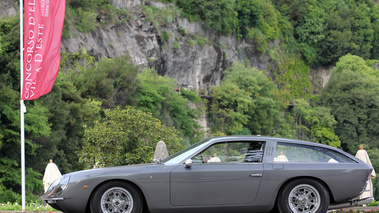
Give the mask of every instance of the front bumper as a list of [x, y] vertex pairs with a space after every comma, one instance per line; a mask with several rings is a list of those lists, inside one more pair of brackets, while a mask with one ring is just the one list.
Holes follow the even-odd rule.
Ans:
[[44, 204], [48, 204], [55, 209], [60, 210], [58, 211], [63, 211], [63, 209], [59, 207], [56, 203], [58, 202], [56, 201], [63, 201], [64, 199], [63, 197], [53, 198], [48, 198], [43, 196], [39, 197], [43, 200]]
[[48, 204], [54, 204], [58, 201], [63, 201], [64, 199], [63, 197], [53, 198], [51, 198], [41, 197], [42, 200]]

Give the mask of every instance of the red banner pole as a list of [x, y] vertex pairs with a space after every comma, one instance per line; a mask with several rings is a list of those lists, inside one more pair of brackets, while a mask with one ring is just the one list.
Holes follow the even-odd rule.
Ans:
[[25, 144], [24, 115], [26, 112], [26, 108], [24, 104], [24, 100], [34, 100], [51, 91], [55, 80], [58, 74], [60, 63], [60, 51], [61, 37], [63, 28], [65, 9], [65, 0], [46, 1], [32, 0], [20, 0], [20, 72], [21, 82], [20, 87], [21, 99], [20, 103], [21, 129], [21, 164], [22, 212], [25, 212]]
[[20, 112], [21, 120], [20, 118], [21, 126], [21, 176], [21, 180], [22, 202], [22, 207], [21, 211], [25, 213], [25, 149], [24, 118], [24, 113], [26, 112], [26, 108], [22, 99], [23, 80], [24, 68], [23, 63], [24, 65], [24, 44], [23, 39], [24, 41], [23, 34], [23, 0], [20, 0], [20, 79], [21, 77], [20, 92], [21, 97], [20, 106]]

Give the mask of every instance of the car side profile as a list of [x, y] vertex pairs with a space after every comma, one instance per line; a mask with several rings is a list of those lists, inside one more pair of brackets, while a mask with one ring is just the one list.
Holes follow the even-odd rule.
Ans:
[[372, 167], [351, 155], [336, 148], [316, 143], [290, 139], [256, 136], [226, 136], [206, 139], [156, 163], [85, 170], [66, 174], [52, 184], [48, 190], [41, 198], [53, 207], [64, 212], [80, 213], [85, 212], [112, 212], [135, 213], [148, 212], [152, 213], [189, 212], [251, 212], [310, 213], [324, 213], [329, 210], [370, 203], [374, 199], [370, 197], [361, 199], [359, 197], [365, 189]]

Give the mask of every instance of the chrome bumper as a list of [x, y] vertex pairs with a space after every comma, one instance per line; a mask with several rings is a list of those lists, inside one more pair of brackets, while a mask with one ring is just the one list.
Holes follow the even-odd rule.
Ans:
[[354, 207], [371, 203], [374, 199], [373, 197], [366, 197], [368, 198], [360, 199], [354, 199], [349, 202], [341, 203], [334, 204], [329, 206], [329, 210], [342, 209], [340, 208]]
[[61, 201], [65, 199], [62, 197], [55, 198], [51, 198], [41, 197], [41, 199], [45, 202], [49, 204], [53, 204], [57, 202], [57, 201]]

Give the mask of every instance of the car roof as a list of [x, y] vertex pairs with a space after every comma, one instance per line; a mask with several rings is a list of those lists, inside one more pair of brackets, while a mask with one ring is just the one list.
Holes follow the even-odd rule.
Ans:
[[[200, 147], [207, 147], [212, 145], [213, 144], [230, 141], [255, 141], [260, 142], [258, 141], [275, 142], [283, 142], [291, 144], [297, 144], [309, 146], [320, 147], [336, 151], [344, 154], [351, 158], [355, 159], [356, 158], [348, 153], [347, 153], [340, 149], [323, 144], [318, 143], [316, 142], [312, 142], [294, 139], [267, 136], [251, 135], [232, 135], [228, 136], [222, 136], [207, 138], [193, 145]], [[169, 160], [165, 162], [169, 162], [171, 158], [169, 158], [164, 160]], [[185, 151], [190, 149], [186, 149], [182, 151]], [[170, 156], [173, 157], [175, 156]]]
[[208, 138], [209, 141], [220, 142], [220, 141], [237, 140], [244, 140], [265, 141], [269, 140], [274, 141], [288, 142], [303, 143], [307, 143], [314, 144], [312, 143], [319, 144], [314, 142], [303, 141], [295, 139], [284, 138], [267, 136], [253, 135], [231, 135], [229, 136], [220, 136], [216, 137]]
[[341, 151], [343, 150], [333, 147], [323, 144], [315, 142], [300, 140], [296, 139], [284, 138], [268, 136], [252, 135], [231, 135], [229, 136], [221, 136], [209, 138], [207, 139], [209, 143], [214, 143], [226, 141], [250, 140], [251, 141], [270, 141], [283, 142], [297, 144], [307, 145], [312, 146], [316, 146]]

